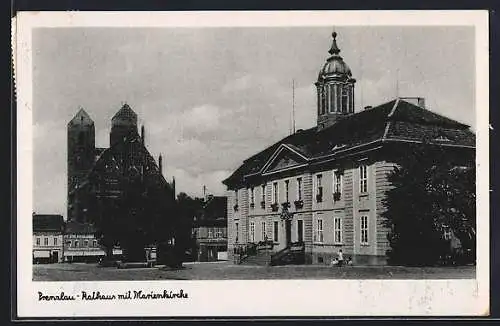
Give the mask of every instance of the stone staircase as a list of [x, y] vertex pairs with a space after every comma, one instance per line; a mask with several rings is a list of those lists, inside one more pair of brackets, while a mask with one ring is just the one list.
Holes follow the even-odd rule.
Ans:
[[269, 264], [272, 266], [283, 265], [296, 265], [305, 263], [305, 248], [303, 242], [296, 242], [291, 244], [285, 248], [275, 253], [271, 256], [271, 260]]
[[265, 266], [270, 265], [272, 252], [270, 251], [258, 251], [256, 254], [247, 256], [241, 261], [241, 265], [248, 265]]

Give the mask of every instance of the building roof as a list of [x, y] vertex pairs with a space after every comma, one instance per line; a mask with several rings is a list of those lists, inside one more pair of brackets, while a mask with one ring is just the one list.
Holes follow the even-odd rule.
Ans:
[[64, 228], [64, 221], [62, 215], [46, 214], [33, 214], [33, 232], [62, 232]]
[[348, 65], [344, 62], [343, 58], [339, 55], [340, 51], [341, 51], [337, 45], [336, 40], [337, 33], [333, 31], [332, 36], [333, 40], [332, 41], [332, 45], [329, 51], [328, 51], [331, 55], [323, 66], [319, 74], [319, 79], [326, 78], [330, 76], [337, 77], [346, 78], [350, 78], [352, 75], [351, 70]]
[[68, 234], [92, 234], [96, 231], [93, 225], [89, 223], [82, 223], [75, 221], [68, 221], [66, 224], [65, 233]]
[[194, 222], [195, 226], [221, 226], [227, 224], [227, 196], [209, 196], [203, 205], [201, 215], [199, 219]]
[[469, 126], [458, 122], [420, 107], [401, 98], [398, 98], [384, 104], [343, 117], [329, 127], [319, 130], [315, 127], [298, 132], [283, 139], [244, 161], [242, 165], [222, 183], [229, 185], [240, 182], [248, 176], [261, 174], [271, 159], [280, 149], [284, 147], [300, 156], [306, 163], [320, 161], [325, 157], [334, 157], [339, 154], [354, 150], [362, 146], [375, 143], [402, 142], [431, 143], [447, 146], [454, 146], [475, 148], [475, 135], [469, 130]]
[[94, 123], [93, 121], [88, 114], [83, 108], [80, 108], [78, 112], [76, 114], [70, 121], [68, 124], [71, 125], [93, 125]]
[[115, 125], [121, 123], [119, 122], [123, 122], [130, 123], [136, 125], [137, 123], [137, 115], [128, 104], [124, 103], [122, 107], [112, 118], [112, 124]]

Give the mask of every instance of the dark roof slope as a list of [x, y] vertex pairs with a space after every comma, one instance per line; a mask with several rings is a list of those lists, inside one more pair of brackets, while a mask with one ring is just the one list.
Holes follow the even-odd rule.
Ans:
[[65, 232], [67, 234], [91, 234], [95, 233], [95, 229], [93, 225], [88, 223], [82, 223], [74, 221], [68, 221], [66, 225]]
[[64, 228], [64, 221], [62, 215], [44, 214], [33, 214], [33, 232], [62, 232]]
[[327, 128], [318, 131], [316, 127], [305, 130], [286, 137], [246, 160], [233, 174], [223, 181], [226, 185], [240, 181], [246, 176], [259, 173], [272, 155], [284, 143], [310, 160], [316, 159], [325, 155], [333, 154], [340, 149], [345, 150], [351, 149], [357, 146], [377, 141], [393, 140], [400, 141], [429, 141], [460, 146], [475, 146], [475, 135], [470, 131], [468, 126], [420, 107], [401, 99], [396, 99], [375, 107], [341, 118], [335, 123]]

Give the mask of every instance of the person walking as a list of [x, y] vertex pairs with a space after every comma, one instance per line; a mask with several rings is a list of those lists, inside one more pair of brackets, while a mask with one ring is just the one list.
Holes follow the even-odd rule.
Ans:
[[341, 267], [342, 267], [343, 263], [343, 259], [344, 261], [343, 256], [342, 249], [339, 249], [338, 254], [338, 266]]

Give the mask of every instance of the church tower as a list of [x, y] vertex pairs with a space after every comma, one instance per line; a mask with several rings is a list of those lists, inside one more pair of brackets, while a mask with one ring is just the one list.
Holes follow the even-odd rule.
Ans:
[[337, 45], [336, 41], [337, 33], [333, 31], [332, 36], [333, 38], [331, 47], [329, 51], [330, 56], [319, 72], [318, 79], [315, 84], [317, 89], [317, 124], [318, 130], [328, 127], [344, 116], [354, 113], [354, 85], [356, 81], [352, 76], [351, 70], [339, 54], [340, 50]]
[[67, 219], [72, 221], [75, 217], [74, 202], [75, 204], [75, 191], [84, 181], [94, 164], [95, 158], [95, 127], [93, 121], [82, 107], [67, 125], [67, 145], [68, 147], [67, 156], [68, 212]]
[[124, 104], [120, 110], [114, 115], [112, 119], [112, 123], [110, 135], [110, 148], [119, 142], [127, 139], [131, 139], [138, 136], [137, 118], [137, 114], [132, 110], [128, 104]]

